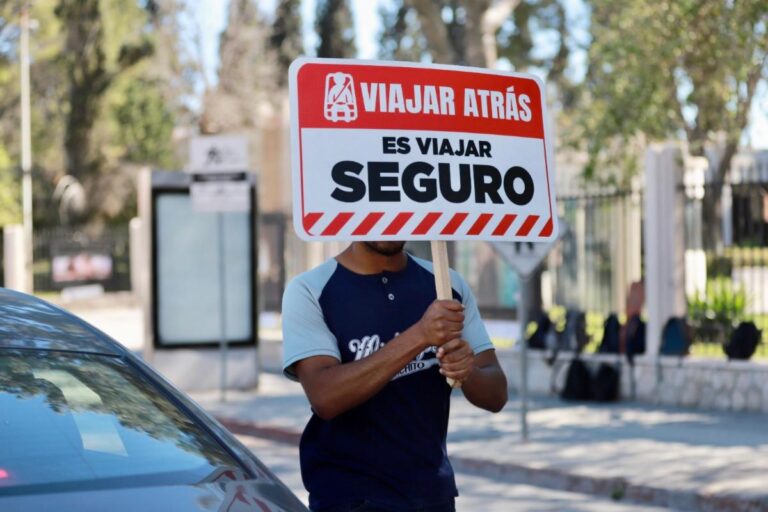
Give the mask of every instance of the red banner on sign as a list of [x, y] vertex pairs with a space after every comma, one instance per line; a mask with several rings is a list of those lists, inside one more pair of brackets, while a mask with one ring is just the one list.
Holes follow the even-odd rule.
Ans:
[[538, 138], [544, 138], [544, 133], [539, 86], [534, 79], [472, 71], [460, 72], [444, 70], [409, 68], [407, 74], [394, 73], [391, 66], [308, 63], [301, 67], [297, 76], [298, 89], [302, 91], [299, 113], [299, 124], [302, 128], [401, 129], [405, 126], [412, 130], [432, 130]]

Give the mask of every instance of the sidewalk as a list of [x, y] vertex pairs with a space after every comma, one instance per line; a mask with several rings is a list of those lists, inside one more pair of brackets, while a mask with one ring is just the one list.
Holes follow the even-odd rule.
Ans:
[[[453, 465], [458, 471], [559, 490], [619, 498], [629, 501], [688, 510], [768, 511], [768, 415], [698, 411], [624, 404], [612, 405], [565, 404], [554, 399], [535, 399], [529, 419], [530, 442], [520, 443], [518, 405], [514, 397], [501, 413], [494, 415], [476, 409], [466, 402], [460, 392], [454, 392], [449, 435], [449, 452]], [[263, 373], [258, 393], [229, 393], [229, 403], [219, 404], [218, 392], [194, 397], [234, 431], [295, 445], [309, 415], [309, 407], [300, 386], [274, 373]], [[122, 296], [121, 300], [99, 301], [99, 307], [89, 304], [70, 304], [66, 306], [104, 330], [133, 350], [141, 350], [142, 329], [141, 314], [137, 307]], [[280, 344], [263, 338], [260, 348], [263, 367], [268, 371], [279, 372]], [[273, 338], [279, 338], [279, 332], [265, 320], [263, 327], [275, 331]]]
[[[564, 404], [554, 399], [540, 399], [533, 402], [529, 422], [531, 438], [527, 443], [520, 442], [518, 404], [513, 396], [503, 412], [495, 415], [476, 409], [464, 399], [460, 392], [454, 392], [449, 433], [449, 454], [457, 471], [543, 487], [683, 510], [728, 511], [768, 511], [768, 418], [762, 415], [673, 410], [633, 405]], [[300, 386], [276, 374], [264, 373], [261, 377], [260, 390], [252, 393], [229, 393], [227, 403], [219, 403], [217, 393], [194, 395], [197, 401], [235, 432], [295, 445], [311, 411]]]

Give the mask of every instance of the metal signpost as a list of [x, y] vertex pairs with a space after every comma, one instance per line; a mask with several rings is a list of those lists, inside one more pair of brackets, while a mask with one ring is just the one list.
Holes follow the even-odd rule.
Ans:
[[[524, 292], [528, 285], [530, 278], [543, 260], [549, 253], [557, 241], [553, 239], [546, 242], [492, 242], [492, 247], [502, 260], [516, 271], [520, 279], [520, 297], [517, 305], [520, 334], [520, 408], [521, 436], [524, 441], [528, 439], [528, 426], [527, 422], [528, 404], [528, 348], [526, 327], [528, 323], [527, 310]], [[563, 221], [560, 219], [561, 233], [563, 232]]]
[[227, 309], [226, 297], [227, 293], [225, 256], [226, 238], [224, 213], [250, 211], [250, 185], [247, 180], [246, 171], [249, 167], [247, 146], [247, 138], [243, 136], [206, 136], [193, 138], [190, 144], [189, 172], [193, 173], [193, 181], [190, 187], [190, 192], [193, 209], [199, 212], [212, 212], [217, 214], [217, 228], [219, 297], [220, 349], [220, 398], [222, 402], [226, 400], [228, 344], [226, 319]]
[[546, 118], [543, 83], [532, 75], [466, 67], [397, 62], [297, 58], [289, 72], [294, 227], [299, 237], [308, 241], [354, 240], [359, 241], [431, 240], [437, 298], [446, 300], [452, 297], [446, 245], [447, 240], [545, 241], [557, 238], [558, 227], [555, 213], [553, 141]]

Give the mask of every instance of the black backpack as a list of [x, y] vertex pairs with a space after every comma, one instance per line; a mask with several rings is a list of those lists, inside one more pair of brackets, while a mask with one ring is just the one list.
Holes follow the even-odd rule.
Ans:
[[615, 313], [611, 313], [606, 319], [604, 323], [603, 338], [597, 352], [604, 353], [619, 353], [620, 335], [620, 331], [621, 327], [617, 316]]
[[733, 332], [729, 342], [724, 345], [724, 350], [729, 360], [747, 360], [751, 358], [761, 340], [761, 332], [753, 322], [741, 322]]
[[561, 349], [567, 351], [573, 351], [580, 354], [589, 342], [589, 336], [586, 331], [586, 316], [584, 312], [575, 310], [569, 310], [566, 315], [566, 323], [561, 342]]
[[592, 377], [586, 364], [580, 358], [574, 358], [570, 364], [566, 376], [565, 384], [559, 396], [564, 400], [579, 401], [584, 401], [592, 399], [593, 395], [592, 382]]
[[620, 396], [620, 371], [614, 366], [607, 363], [601, 363], [598, 369], [593, 382], [593, 396], [594, 400], [602, 402], [614, 402], [619, 400]]
[[539, 317], [535, 331], [528, 339], [528, 347], [532, 349], [543, 350], [547, 348], [546, 343], [546, 338], [547, 334], [553, 325], [549, 317], [546, 313], [542, 313]]
[[635, 355], [644, 354], [646, 349], [646, 323], [637, 315], [633, 315], [628, 321], [625, 328], [625, 341], [626, 345], [625, 349], [627, 358], [630, 364], [633, 364]]
[[690, 329], [684, 318], [675, 317], [671, 317], [666, 323], [663, 328], [660, 349], [660, 355], [680, 356], [684, 356], [688, 354], [691, 341], [691, 336]]

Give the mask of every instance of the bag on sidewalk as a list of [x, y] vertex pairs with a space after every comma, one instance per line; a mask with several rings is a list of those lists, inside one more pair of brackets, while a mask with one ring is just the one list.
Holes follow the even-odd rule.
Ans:
[[577, 357], [572, 360], [568, 368], [566, 376], [565, 384], [559, 396], [564, 400], [579, 401], [584, 401], [592, 399], [593, 395], [592, 384], [592, 376], [586, 364], [582, 360]]
[[729, 360], [747, 360], [751, 358], [761, 340], [761, 332], [752, 321], [748, 322], [741, 322], [733, 332], [729, 342], [724, 345], [724, 350]]
[[597, 352], [604, 353], [619, 353], [620, 335], [621, 326], [617, 316], [615, 313], [611, 313], [606, 319], [604, 323], [603, 337], [600, 345]]
[[679, 356], [686, 356], [689, 352], [689, 348], [692, 340], [689, 326], [684, 318], [676, 317], [671, 317], [666, 323], [662, 331], [662, 336], [660, 350], [660, 355]]
[[566, 324], [562, 339], [561, 349], [567, 351], [573, 351], [580, 354], [584, 348], [589, 344], [589, 336], [586, 330], [586, 316], [584, 312], [576, 310], [569, 310], [566, 314]]
[[634, 356], [640, 354], [644, 354], [646, 349], [646, 323], [636, 314], [629, 319], [624, 329], [626, 355], [630, 365], [634, 363]]
[[593, 389], [593, 396], [596, 401], [605, 402], [614, 402], [619, 400], [620, 394], [620, 372], [615, 366], [608, 363], [601, 363], [594, 378]]
[[549, 317], [546, 313], [542, 313], [537, 320], [537, 326], [535, 331], [528, 339], [528, 348], [536, 350], [543, 350], [547, 348], [546, 343], [546, 339], [548, 332], [554, 327]]

